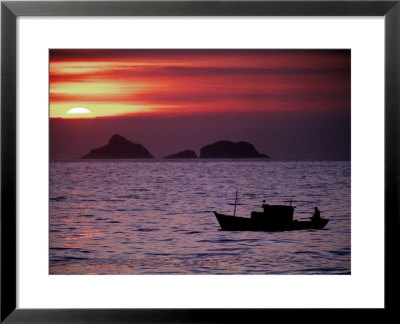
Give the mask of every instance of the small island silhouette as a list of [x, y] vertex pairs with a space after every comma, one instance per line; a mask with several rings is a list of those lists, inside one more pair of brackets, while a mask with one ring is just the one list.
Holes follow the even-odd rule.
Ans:
[[197, 157], [196, 153], [192, 150], [185, 150], [180, 152], [166, 156], [165, 159], [190, 159], [197, 158]]
[[[110, 139], [107, 145], [91, 150], [90, 152], [81, 158], [85, 159], [151, 159], [155, 157], [141, 144], [134, 143], [121, 136], [122, 135], [115, 134]], [[200, 151], [200, 158], [270, 158], [267, 155], [259, 153], [252, 144], [243, 141], [239, 142], [223, 141], [219, 141], [209, 145], [203, 146]], [[190, 159], [197, 158], [196, 153], [192, 150], [185, 150], [180, 152], [166, 156], [165, 159]]]
[[264, 154], [259, 153], [252, 144], [243, 141], [239, 142], [223, 141], [218, 141], [216, 143], [202, 147], [200, 153], [200, 158], [268, 158], [268, 156]]
[[139, 158], [146, 159], [150, 159], [154, 158], [153, 156], [143, 145], [130, 142], [125, 138], [119, 135], [115, 134], [110, 139], [108, 144], [97, 149], [93, 149], [86, 155], [81, 158], [86, 159], [122, 159], [126, 158], [129, 159]]

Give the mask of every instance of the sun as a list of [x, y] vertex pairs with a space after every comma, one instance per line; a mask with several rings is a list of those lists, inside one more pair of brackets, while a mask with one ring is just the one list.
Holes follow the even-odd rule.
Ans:
[[74, 107], [76, 108], [73, 108], [67, 111], [67, 114], [80, 114], [78, 115], [87, 114], [91, 114], [91, 111], [86, 108], [78, 107]]

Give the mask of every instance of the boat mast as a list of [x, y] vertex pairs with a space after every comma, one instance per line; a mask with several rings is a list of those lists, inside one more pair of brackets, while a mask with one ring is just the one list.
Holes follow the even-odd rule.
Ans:
[[237, 198], [238, 194], [238, 190], [236, 190], [236, 194], [234, 208], [234, 217], [236, 212]]

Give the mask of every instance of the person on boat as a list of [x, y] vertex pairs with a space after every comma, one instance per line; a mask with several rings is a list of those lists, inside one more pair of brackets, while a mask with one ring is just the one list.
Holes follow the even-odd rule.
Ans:
[[263, 199], [263, 203], [261, 207], [263, 208], [265, 214], [267, 211], [267, 209], [269, 205], [265, 203], [267, 202], [264, 200]]
[[311, 216], [311, 220], [320, 220], [320, 212], [318, 208], [316, 207], [314, 207], [314, 213], [312, 217]]

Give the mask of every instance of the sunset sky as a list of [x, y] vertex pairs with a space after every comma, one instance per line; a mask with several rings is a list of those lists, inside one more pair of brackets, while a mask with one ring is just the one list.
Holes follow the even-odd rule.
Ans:
[[143, 144], [154, 156], [161, 157], [186, 149], [193, 149], [198, 153], [201, 146], [220, 140], [249, 141], [261, 152], [277, 158], [350, 158], [350, 50], [135, 50], [69, 50], [53, 49], [49, 51], [50, 67], [50, 158], [76, 158], [85, 154], [91, 149], [106, 144], [113, 134], [119, 134], [134, 142]]

